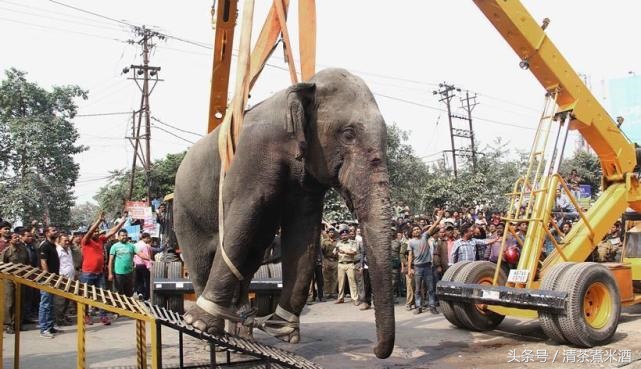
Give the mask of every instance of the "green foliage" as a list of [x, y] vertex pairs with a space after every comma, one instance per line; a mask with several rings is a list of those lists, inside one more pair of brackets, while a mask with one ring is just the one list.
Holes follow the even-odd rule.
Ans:
[[78, 177], [79, 166], [73, 161], [73, 155], [83, 152], [88, 148], [76, 144], [79, 134], [70, 120], [77, 114], [76, 97], [86, 99], [88, 93], [77, 86], [56, 86], [49, 91], [26, 79], [26, 73], [12, 68], [5, 72], [5, 78], [0, 84], [0, 194], [0, 207], [3, 217], [14, 221], [20, 219], [27, 222], [33, 219], [42, 219], [59, 226], [69, 225], [71, 207], [74, 201], [72, 190]]
[[[112, 214], [123, 209], [124, 203], [128, 199], [130, 184], [131, 170], [116, 170], [111, 172], [111, 177], [107, 185], [101, 188], [95, 198], [98, 202], [101, 209], [105, 210], [108, 214]], [[157, 160], [153, 163], [149, 178], [151, 186], [151, 192], [153, 197], [163, 197], [168, 194], [173, 192], [174, 188], [176, 173], [180, 164], [186, 153], [185, 151], [177, 154], [169, 154], [163, 159]], [[137, 168], [135, 173], [133, 193], [130, 200], [140, 200], [147, 197], [147, 191], [145, 174], [143, 168]]]
[[601, 184], [602, 169], [598, 157], [593, 153], [581, 150], [576, 152], [573, 157], [563, 162], [561, 173], [566, 178], [574, 168], [576, 169], [578, 175], [581, 179], [581, 184], [591, 185], [592, 191], [592, 196], [594, 199], [598, 195]]
[[83, 204], [76, 205], [71, 208], [70, 219], [70, 225], [71, 229], [76, 229], [81, 226], [89, 227], [96, 219], [97, 215], [99, 212], [99, 206], [90, 202], [86, 202]]

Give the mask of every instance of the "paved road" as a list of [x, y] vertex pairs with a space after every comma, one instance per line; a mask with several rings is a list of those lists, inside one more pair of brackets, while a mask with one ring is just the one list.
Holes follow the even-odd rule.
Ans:
[[[641, 368], [641, 306], [624, 309], [620, 326], [613, 342], [606, 346], [583, 351], [567, 346], [556, 346], [547, 342], [537, 321], [506, 319], [497, 330], [486, 333], [475, 333], [453, 328], [442, 316], [425, 313], [415, 316], [397, 304], [396, 316], [397, 320], [396, 347], [391, 357], [386, 360], [375, 359], [371, 348], [375, 341], [374, 310], [360, 311], [351, 304], [334, 305], [331, 301], [306, 307], [302, 319], [302, 342], [297, 345], [283, 343], [259, 333], [255, 334], [260, 341], [294, 351], [328, 368], [378, 369], [437, 368], [573, 368], [585, 366], [607, 368], [616, 367]], [[119, 319], [111, 326], [94, 325], [90, 327], [87, 336], [87, 365], [92, 368], [135, 368], [135, 326], [133, 320]], [[21, 368], [69, 369], [75, 367], [76, 353], [75, 327], [65, 327], [65, 332], [54, 339], [40, 338], [37, 329], [23, 332], [21, 342]], [[191, 364], [206, 362], [209, 357], [208, 346], [199, 341], [186, 337], [186, 361]], [[177, 334], [165, 328], [163, 334], [163, 360], [166, 365], [178, 365]], [[12, 368], [13, 348], [13, 336], [4, 334], [5, 342], [3, 353], [5, 368]], [[573, 360], [577, 363], [565, 363]]]

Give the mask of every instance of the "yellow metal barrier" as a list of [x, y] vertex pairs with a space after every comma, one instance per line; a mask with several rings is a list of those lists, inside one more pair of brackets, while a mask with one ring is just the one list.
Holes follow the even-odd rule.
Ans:
[[[161, 345], [161, 326], [165, 325], [179, 332], [179, 351], [182, 366], [182, 335], [186, 334], [209, 343], [211, 348], [211, 367], [229, 367], [252, 362], [268, 367], [273, 363], [283, 368], [302, 369], [322, 369], [320, 366], [302, 357], [284, 350], [239, 337], [224, 334], [218, 335], [199, 331], [188, 325], [179, 314], [159, 306], [144, 303], [139, 300], [93, 286], [65, 277], [25, 265], [0, 262], [0, 326], [4, 324], [4, 312], [6, 308], [4, 299], [5, 281], [15, 283], [17, 287], [27, 286], [75, 301], [78, 307], [77, 330], [77, 368], [84, 369], [86, 365], [85, 328], [84, 317], [87, 307], [90, 306], [131, 318], [136, 320], [137, 369], [146, 369], [148, 361], [146, 334], [146, 324], [150, 322], [151, 350], [151, 369], [158, 369], [162, 368]], [[16, 304], [14, 369], [18, 369], [20, 356], [19, 334], [20, 330], [20, 288], [16, 288]], [[227, 351], [227, 364], [216, 364], [216, 346]], [[238, 353], [255, 357], [255, 359], [231, 362], [231, 351]], [[2, 351], [0, 353], [0, 369], [3, 369]], [[0, 345], [3, 345], [3, 335], [0, 333]]]
[[[50, 293], [77, 302], [77, 368], [84, 369], [86, 364], [85, 335], [84, 317], [87, 305], [131, 318], [136, 320], [137, 360], [137, 369], [147, 369], [147, 358], [145, 324], [149, 323], [155, 327], [155, 320], [143, 303], [135, 299], [88, 285], [53, 273], [49, 273], [30, 266], [8, 263], [0, 263], [0, 323], [4, 324], [5, 297], [4, 292], [4, 281], [10, 281], [16, 285], [15, 292], [15, 322], [14, 369], [19, 369], [20, 356], [21, 286], [26, 286]], [[152, 369], [160, 369], [158, 365], [158, 349], [155, 335], [151, 335]], [[0, 353], [0, 369], [5, 367]], [[0, 344], [4, 343], [0, 338]]]

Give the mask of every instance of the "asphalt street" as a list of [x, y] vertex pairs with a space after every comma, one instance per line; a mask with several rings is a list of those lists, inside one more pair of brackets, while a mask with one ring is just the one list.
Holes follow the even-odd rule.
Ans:
[[[601, 368], [641, 368], [641, 306], [624, 309], [619, 327], [614, 339], [609, 345], [586, 350], [573, 347], [555, 345], [547, 340], [536, 320], [522, 320], [507, 318], [495, 331], [480, 333], [453, 328], [441, 315], [426, 313], [414, 315], [399, 304], [396, 310], [396, 346], [391, 358], [384, 360], [376, 359], [371, 350], [376, 340], [373, 310], [363, 311], [348, 303], [337, 305], [330, 301], [307, 306], [301, 318], [301, 343], [294, 345], [281, 342], [259, 332], [255, 333], [257, 340], [295, 352], [327, 368], [382, 369], [426, 368], [573, 368], [587, 366]], [[87, 368], [113, 369], [136, 368], [135, 322], [121, 317], [110, 326], [94, 325], [89, 327], [87, 334]], [[76, 326], [63, 327], [64, 332], [51, 339], [41, 338], [35, 326], [21, 334], [21, 368], [67, 369], [76, 367]], [[185, 364], [203, 364], [209, 360], [209, 347], [205, 342], [185, 337]], [[175, 368], [178, 364], [178, 334], [164, 327], [163, 332], [163, 365]], [[4, 368], [13, 367], [13, 336], [5, 333], [3, 353]]]

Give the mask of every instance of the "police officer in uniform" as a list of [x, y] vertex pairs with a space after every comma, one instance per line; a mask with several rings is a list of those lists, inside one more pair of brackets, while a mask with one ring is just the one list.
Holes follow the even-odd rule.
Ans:
[[[0, 256], [3, 263], [23, 264], [28, 265], [29, 263], [29, 254], [17, 233], [11, 233], [9, 240], [8, 245], [2, 252]], [[11, 280], [5, 280], [5, 305], [4, 330], [6, 333], [13, 334], [15, 333], [15, 292], [16, 286]], [[24, 302], [24, 288], [21, 295], [22, 297], [22, 302]], [[17, 322], [18, 329], [21, 322]]]
[[337, 304], [343, 303], [345, 294], [344, 287], [345, 276], [347, 276], [352, 300], [355, 305], [358, 304], [358, 288], [355, 274], [356, 272], [356, 256], [358, 253], [358, 247], [356, 241], [350, 238], [350, 231], [348, 225], [341, 225], [339, 228], [339, 233], [340, 241], [337, 242], [335, 252], [338, 256], [338, 284], [339, 292]]
[[323, 238], [321, 242], [323, 271], [324, 283], [325, 298], [336, 298], [337, 295], [338, 255], [334, 253], [336, 246], [336, 232], [334, 228], [328, 228], [326, 237]]

